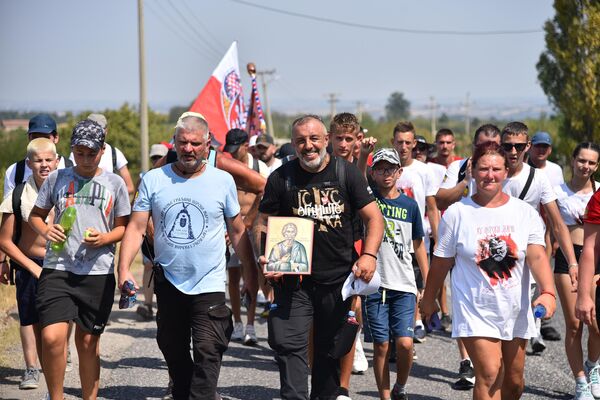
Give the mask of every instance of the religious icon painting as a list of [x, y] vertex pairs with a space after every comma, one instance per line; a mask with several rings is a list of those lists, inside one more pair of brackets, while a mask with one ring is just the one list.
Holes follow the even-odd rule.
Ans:
[[311, 271], [314, 226], [314, 222], [309, 219], [294, 217], [269, 217], [268, 220], [265, 253], [267, 263], [264, 268], [264, 272], [278, 272], [295, 275], [299, 274], [310, 275]]

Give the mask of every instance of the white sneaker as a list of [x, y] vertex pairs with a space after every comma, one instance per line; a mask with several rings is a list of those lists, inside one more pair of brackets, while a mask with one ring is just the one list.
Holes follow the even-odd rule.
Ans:
[[361, 374], [365, 372], [368, 368], [368, 362], [365, 356], [362, 344], [358, 334], [355, 343], [355, 350], [353, 364], [352, 369], [352, 373]]
[[351, 400], [351, 398], [347, 396], [343, 395], [338, 395], [336, 398], [336, 400]]
[[576, 383], [576, 388], [574, 400], [594, 400], [594, 396], [592, 394], [590, 390], [590, 384], [584, 384]]
[[589, 365], [587, 361], [583, 363], [585, 372], [587, 378], [590, 383], [590, 391], [594, 398], [600, 398], [600, 365]]
[[249, 346], [257, 344], [257, 337], [255, 331], [255, 329], [253, 325], [246, 325], [245, 335], [244, 337], [243, 344]]
[[242, 322], [235, 322], [233, 332], [231, 336], [231, 340], [236, 341], [242, 341], [244, 338], [244, 328]]
[[259, 290], [257, 293], [257, 304], [259, 305], [263, 305], [267, 303], [268, 301], [269, 300], [265, 297], [263, 292], [261, 291], [263, 290]]

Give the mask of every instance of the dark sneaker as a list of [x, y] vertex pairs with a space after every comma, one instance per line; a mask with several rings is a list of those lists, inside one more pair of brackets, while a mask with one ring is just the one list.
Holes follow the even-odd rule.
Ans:
[[398, 384], [395, 384], [392, 391], [390, 392], [391, 400], [408, 400], [408, 396], [406, 392], [401, 392]]
[[531, 347], [534, 354], [539, 354], [543, 352], [546, 348], [546, 346], [542, 338], [532, 338], [530, 342], [531, 343]]
[[444, 331], [449, 331], [451, 327], [452, 321], [450, 315], [446, 314], [442, 314], [442, 316], [440, 322], [442, 327]]
[[473, 366], [470, 360], [467, 359], [460, 362], [459, 373], [459, 379], [451, 386], [455, 390], [469, 390], [474, 387], [475, 379]]
[[153, 311], [152, 306], [147, 305], [143, 304], [140, 304], [136, 310], [136, 313], [141, 316], [144, 320], [149, 321], [154, 319], [154, 315]]
[[20, 382], [19, 387], [20, 390], [24, 390], [37, 389], [39, 386], [39, 377], [40, 373], [37, 368], [28, 367], [25, 371]]
[[551, 341], [559, 341], [561, 340], [561, 336], [560, 334], [554, 327], [550, 326], [542, 326], [540, 331], [543, 339]]
[[426, 332], [423, 326], [415, 326], [414, 331], [413, 338], [415, 343], [421, 343], [425, 342], [426, 338]]

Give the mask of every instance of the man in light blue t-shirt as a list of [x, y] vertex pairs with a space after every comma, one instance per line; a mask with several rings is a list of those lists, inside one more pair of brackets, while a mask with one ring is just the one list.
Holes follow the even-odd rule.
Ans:
[[[174, 141], [178, 158], [176, 162], [150, 171], [143, 176], [131, 218], [123, 239], [118, 267], [120, 288], [127, 279], [135, 283], [129, 268], [139, 248], [150, 216], [154, 225], [154, 247], [155, 251], [154, 282], [159, 315], [157, 341], [168, 365], [169, 374], [173, 381], [173, 397], [178, 398], [202, 399], [215, 397], [222, 355], [227, 348], [233, 327], [231, 310], [225, 304], [225, 220], [230, 240], [245, 267], [252, 262], [252, 251], [241, 216], [235, 183], [231, 175], [206, 163], [210, 142], [208, 124], [200, 114], [191, 115], [187, 114], [176, 125]], [[201, 354], [191, 359], [189, 349], [190, 336], [193, 342], [194, 354]]]

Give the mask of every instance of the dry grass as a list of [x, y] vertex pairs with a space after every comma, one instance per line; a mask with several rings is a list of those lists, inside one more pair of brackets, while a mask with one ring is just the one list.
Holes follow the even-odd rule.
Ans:
[[15, 286], [4, 285], [0, 284], [0, 320], [5, 317], [8, 312], [16, 307], [16, 301]]
[[[0, 285], [0, 336], [2, 339], [0, 342], [0, 367], [4, 367], [15, 366], [15, 347], [20, 350], [19, 342], [20, 344], [19, 325], [16, 314], [16, 301], [15, 286], [4, 285]], [[16, 352], [17, 356], [20, 352]]]

